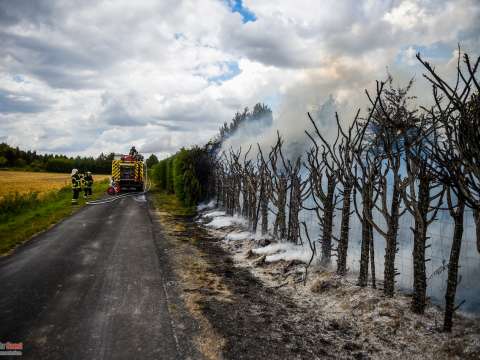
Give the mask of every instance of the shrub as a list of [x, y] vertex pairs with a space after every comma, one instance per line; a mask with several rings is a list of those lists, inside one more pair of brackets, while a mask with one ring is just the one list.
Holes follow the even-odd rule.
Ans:
[[1, 199], [0, 200], [0, 219], [5, 219], [12, 215], [17, 214], [29, 208], [36, 206], [40, 202], [37, 192], [31, 192], [24, 194], [20, 194], [16, 192], [12, 194], [8, 194]]

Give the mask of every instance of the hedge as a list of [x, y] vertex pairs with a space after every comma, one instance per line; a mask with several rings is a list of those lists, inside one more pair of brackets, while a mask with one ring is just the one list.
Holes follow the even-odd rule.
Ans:
[[184, 206], [194, 206], [207, 197], [208, 181], [211, 167], [210, 166], [207, 150], [197, 147], [190, 149], [182, 149], [174, 155], [158, 162], [152, 169], [152, 176], [158, 188], [164, 192], [175, 194]]

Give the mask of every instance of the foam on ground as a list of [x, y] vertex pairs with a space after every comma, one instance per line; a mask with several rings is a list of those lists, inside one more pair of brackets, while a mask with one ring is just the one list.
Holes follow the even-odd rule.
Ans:
[[245, 232], [232, 232], [226, 235], [224, 239], [234, 241], [250, 239], [254, 238], [254, 236], [252, 233], [244, 231]]
[[214, 209], [215, 207], [215, 203], [217, 203], [213, 200], [207, 203], [202, 203], [197, 206], [197, 211], [203, 211], [209, 209]]
[[268, 262], [274, 262], [282, 260], [287, 261], [297, 260], [305, 263], [309, 263], [312, 253], [310, 249], [306, 247], [286, 242], [278, 243], [271, 244], [261, 248], [254, 249], [251, 251], [255, 254], [263, 255], [267, 255], [265, 261]]
[[245, 219], [242, 218], [237, 216], [217, 216], [219, 217], [214, 217], [213, 220], [206, 224], [207, 227], [211, 227], [215, 229], [225, 228], [226, 227], [238, 225], [245, 225], [246, 223]]
[[214, 210], [209, 212], [208, 212], [204, 214], [203, 213], [203, 217], [208, 218], [213, 218], [222, 216], [226, 216], [226, 212], [224, 211]]

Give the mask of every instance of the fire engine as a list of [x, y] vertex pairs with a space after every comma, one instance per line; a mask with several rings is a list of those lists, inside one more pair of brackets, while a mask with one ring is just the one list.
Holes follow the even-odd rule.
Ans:
[[107, 192], [112, 195], [127, 191], [144, 191], [144, 166], [143, 156], [137, 153], [128, 155], [116, 154], [112, 163], [112, 175], [111, 177], [112, 181], [111, 186]]

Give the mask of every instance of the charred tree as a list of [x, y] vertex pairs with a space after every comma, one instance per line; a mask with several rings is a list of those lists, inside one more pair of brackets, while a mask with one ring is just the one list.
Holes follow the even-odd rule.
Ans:
[[360, 193], [362, 208], [360, 212], [357, 203], [356, 191], [353, 197], [354, 201], [355, 210], [362, 227], [360, 266], [358, 280], [358, 285], [364, 287], [368, 285], [369, 260], [370, 260], [372, 287], [376, 288], [373, 235], [373, 227], [371, 221], [373, 214], [374, 204], [377, 200], [374, 197], [374, 191], [375, 185], [379, 171], [380, 159], [376, 154], [368, 148], [360, 147], [357, 149], [355, 170], [356, 178], [355, 187]]
[[[337, 180], [337, 174], [332, 170], [333, 164], [327, 165], [328, 160], [327, 158], [328, 154], [324, 147], [320, 148], [315, 139], [306, 133], [312, 140], [315, 146], [308, 152], [307, 159], [308, 164], [307, 167], [310, 173], [311, 191], [313, 201], [315, 206], [312, 208], [304, 207], [308, 210], [314, 210], [316, 214], [318, 223], [321, 230], [319, 242], [321, 243], [321, 264], [328, 265], [331, 261], [332, 250], [333, 224], [334, 211], [336, 200], [335, 195], [335, 191]], [[326, 183], [324, 180], [326, 177]]]
[[277, 142], [272, 148], [269, 154], [269, 166], [271, 170], [271, 174], [272, 178], [271, 183], [272, 187], [269, 193], [271, 202], [277, 211], [274, 211], [275, 219], [274, 223], [273, 234], [276, 239], [286, 239], [287, 234], [286, 217], [286, 212], [287, 194], [289, 187], [287, 174], [285, 169], [279, 169], [279, 158], [281, 149], [283, 142], [279, 134], [277, 134]]
[[448, 267], [448, 273], [444, 325], [444, 331], [451, 331], [454, 312], [461, 305], [455, 306], [455, 299], [458, 280], [458, 270], [463, 231], [464, 210], [466, 206], [471, 207], [476, 215], [480, 209], [480, 87], [477, 72], [480, 62], [480, 57], [472, 64], [468, 55], [464, 53], [462, 65], [459, 48], [456, 80], [454, 84], [448, 84], [427, 61], [423, 61], [418, 53], [417, 58], [424, 66], [428, 73], [423, 75], [432, 85], [434, 104], [428, 113], [432, 120], [435, 130], [432, 137], [427, 139], [427, 148], [432, 160], [429, 170], [435, 173], [443, 184], [447, 187], [447, 200], [450, 213], [454, 221], [454, 233]]
[[443, 199], [444, 187], [439, 183], [436, 175], [429, 170], [430, 158], [423, 150], [424, 144], [421, 133], [425, 133], [425, 126], [421, 126], [416, 137], [416, 143], [412, 144], [406, 139], [407, 146], [406, 159], [407, 184], [402, 194], [406, 207], [413, 217], [415, 221], [413, 230], [414, 238], [413, 251], [412, 255], [413, 261], [413, 292], [411, 308], [414, 313], [423, 314], [426, 306], [426, 294], [427, 286], [426, 269], [425, 265], [428, 260], [425, 255], [426, 249], [431, 246], [427, 244], [427, 231], [429, 226], [436, 218], [437, 213], [440, 208]]
[[249, 207], [247, 211], [249, 227], [252, 231], [256, 231], [256, 225], [258, 221], [257, 202], [258, 183], [257, 174], [253, 165], [249, 164], [246, 171], [247, 173], [246, 180], [246, 184], [248, 188], [247, 195], [249, 200], [248, 201]]
[[477, 250], [480, 254], [480, 210], [478, 209], [473, 209], [474, 219], [475, 224], [476, 228], [476, 240]]
[[271, 173], [266, 162], [261, 149], [260, 145], [256, 144], [258, 145], [258, 155], [257, 155], [259, 167], [260, 184], [259, 205], [258, 211], [260, 212], [261, 224], [261, 234], [264, 235], [268, 233], [268, 208], [270, 195], [272, 190], [271, 177]]
[[372, 114], [369, 129], [369, 135], [375, 148], [382, 155], [381, 168], [378, 174], [379, 182], [376, 190], [380, 199], [380, 204], [374, 201], [374, 206], [384, 218], [386, 225], [386, 229], [382, 229], [376, 222], [370, 219], [372, 225], [386, 240], [384, 268], [384, 294], [389, 297], [393, 297], [395, 286], [395, 277], [399, 274], [395, 267], [395, 259], [397, 251], [397, 240], [400, 217], [405, 213], [406, 209], [402, 209], [402, 194], [405, 184], [400, 170], [405, 154], [405, 137], [416, 127], [418, 120], [416, 115], [417, 110], [410, 110], [409, 102], [412, 98], [408, 93], [413, 83], [412, 79], [405, 88], [393, 88], [393, 80], [390, 76], [388, 80], [389, 88], [379, 92], [377, 88], [377, 96], [375, 102], [370, 99], [372, 106]]
[[[354, 157], [354, 187], [355, 191], [353, 196], [355, 211], [362, 227], [360, 266], [358, 280], [358, 285], [364, 287], [368, 285], [369, 260], [370, 260], [371, 278], [372, 287], [376, 289], [376, 279], [374, 249], [373, 224], [372, 226], [374, 205], [377, 201], [379, 193], [374, 191], [378, 186], [382, 160], [382, 154], [378, 149], [375, 138], [371, 139], [365, 137], [368, 128], [380, 95], [384, 86], [384, 82], [377, 82], [377, 98], [373, 103], [374, 105], [365, 121], [359, 121], [358, 114], [354, 122], [357, 134], [355, 138], [353, 153]], [[361, 213], [357, 204], [357, 190], [360, 194], [362, 207]]]
[[231, 149], [228, 157], [226, 157], [226, 166], [227, 170], [226, 183], [226, 194], [227, 200], [226, 213], [232, 217], [235, 213], [240, 213], [240, 195], [242, 179], [241, 171], [241, 167], [239, 161], [241, 154], [241, 149], [234, 151]]
[[261, 184], [259, 204], [260, 208], [261, 224], [261, 234], [265, 236], [268, 232], [268, 209], [269, 199], [268, 195], [270, 191], [270, 184], [268, 176], [264, 165], [262, 165], [261, 172]]
[[289, 167], [290, 186], [289, 207], [289, 211], [287, 233], [287, 240], [294, 243], [298, 241], [300, 234], [299, 214], [301, 203], [300, 197], [299, 195], [301, 191], [300, 187], [301, 185], [301, 180], [299, 176], [300, 164], [300, 158], [297, 158], [296, 164], [293, 168]]
[[[341, 275], [345, 275], [347, 270], [347, 260], [350, 225], [352, 193], [356, 181], [353, 169], [355, 154], [356, 149], [362, 141], [365, 133], [364, 129], [359, 127], [359, 118], [360, 110], [358, 110], [352, 124], [348, 127], [347, 132], [343, 130], [338, 114], [335, 114], [336, 124], [338, 130], [336, 138], [331, 146], [322, 135], [313, 118], [308, 114], [310, 120], [314, 128], [315, 134], [328, 152], [335, 169], [327, 163], [326, 165], [330, 168], [330, 171], [336, 173], [338, 182], [342, 185], [341, 195], [342, 201], [340, 235], [338, 240], [337, 255], [337, 274]], [[310, 139], [316, 143], [313, 136], [306, 132]]]
[[437, 131], [436, 136], [429, 142], [434, 163], [431, 170], [436, 172], [444, 183], [452, 185], [451, 190], [458, 196], [462, 195], [465, 205], [477, 211], [480, 211], [480, 81], [477, 73], [480, 63], [480, 57], [478, 57], [473, 65], [468, 54], [463, 54], [463, 67], [460, 61], [461, 57], [459, 48], [456, 82], [452, 84], [448, 84], [427, 61], [423, 61], [418, 53], [417, 58], [424, 66], [428, 73], [423, 75], [432, 84], [433, 96], [435, 104], [429, 112], [435, 124]]
[[448, 205], [450, 213], [454, 221], [454, 231], [448, 267], [447, 287], [445, 295], [445, 308], [444, 325], [443, 327], [444, 331], [449, 332], [452, 330], [454, 312], [458, 309], [455, 305], [455, 299], [458, 280], [458, 267], [464, 227], [464, 214], [465, 202], [461, 197], [457, 199], [457, 203], [454, 207], [450, 189], [448, 189], [447, 194]]
[[282, 152], [280, 148], [280, 154], [284, 168], [287, 170], [290, 185], [289, 204], [287, 235], [287, 240], [296, 244], [301, 241], [300, 232], [300, 227], [299, 214], [305, 199], [309, 196], [310, 190], [308, 187], [309, 179], [303, 180], [300, 174], [302, 163], [299, 156], [293, 165], [290, 160], [285, 160]]

